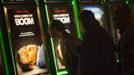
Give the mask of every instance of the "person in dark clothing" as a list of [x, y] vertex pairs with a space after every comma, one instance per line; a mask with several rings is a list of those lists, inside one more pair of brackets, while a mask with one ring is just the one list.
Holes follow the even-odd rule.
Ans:
[[115, 10], [114, 14], [115, 24], [117, 28], [118, 30], [119, 28], [119, 32], [121, 36], [118, 44], [118, 49], [121, 54], [122, 58], [121, 56], [121, 64], [122, 70], [124, 75], [134, 75], [134, 26], [133, 22], [132, 11], [126, 6], [124, 5], [119, 8]]
[[115, 48], [111, 37], [110, 37], [105, 29], [101, 27], [98, 21], [96, 20], [94, 15], [92, 11], [86, 10], [82, 10], [84, 11], [81, 11], [79, 15], [79, 19], [81, 24], [81, 27], [85, 28], [84, 29], [84, 34], [82, 43], [79, 52], [80, 50], [79, 54], [78, 71], [78, 75], [119, 75], [119, 70], [117, 66], [114, 61], [115, 60], [114, 55], [114, 48]]
[[55, 41], [54, 42], [56, 47], [55, 48], [59, 45], [57, 44], [60, 44], [61, 50], [64, 60], [64, 62], [62, 63], [64, 63], [66, 68], [68, 72], [68, 75], [77, 75], [77, 63], [78, 59], [77, 61], [78, 57], [78, 52], [77, 45], [73, 42], [74, 38], [73, 40], [71, 33], [67, 33], [65, 30], [65, 26], [61, 21], [57, 20], [53, 20], [53, 21], [50, 28], [51, 28], [51, 32], [53, 35], [53, 37]]
[[0, 55], [0, 75], [2, 75], [3, 70], [2, 69], [2, 60]]

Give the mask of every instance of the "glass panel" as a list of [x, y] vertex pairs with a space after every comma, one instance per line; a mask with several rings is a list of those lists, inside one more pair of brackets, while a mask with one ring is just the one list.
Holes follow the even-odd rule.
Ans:
[[73, 10], [71, 6], [66, 4], [50, 4], [52, 5], [48, 5], [49, 15], [50, 15], [50, 19], [55, 19], [59, 20], [65, 24], [66, 31], [70, 32], [71, 33], [75, 32], [75, 26], [74, 28], [75, 23], [75, 19], [73, 15], [74, 15], [73, 12]]
[[45, 46], [43, 45], [43, 41], [40, 26], [39, 20], [37, 14], [38, 14], [37, 11], [36, 7], [32, 6], [34, 7], [25, 6], [27, 7], [25, 9], [23, 5], [22, 7], [13, 8], [9, 8], [7, 9], [7, 13], [9, 21], [8, 30], [9, 28], [8, 33], [9, 31], [12, 47], [13, 52], [16, 64], [18, 73], [18, 75], [37, 75], [46, 74], [47, 72], [46, 66], [46, 62], [45, 58], [46, 50]]
[[90, 10], [95, 14], [95, 18], [99, 21], [102, 27], [104, 27], [105, 26], [104, 21], [104, 14], [103, 10], [101, 6], [92, 6], [88, 5], [90, 6], [87, 5], [83, 6], [85, 5], [81, 6], [81, 9], [84, 10]]
[[[71, 6], [72, 5], [64, 4], [52, 4], [48, 5], [48, 7], [50, 19], [55, 19], [59, 20], [65, 24], [65, 31], [67, 31], [69, 33], [74, 33], [75, 35], [75, 20], [74, 22], [75, 17], [73, 16], [74, 14], [73, 15], [73, 10]], [[54, 45], [56, 54], [57, 64], [58, 70], [63, 69], [65, 68], [64, 63], [64, 58], [62, 54], [62, 51], [65, 51], [60, 49], [62, 48], [60, 46], [62, 45], [58, 44], [58, 40], [54, 38]]]

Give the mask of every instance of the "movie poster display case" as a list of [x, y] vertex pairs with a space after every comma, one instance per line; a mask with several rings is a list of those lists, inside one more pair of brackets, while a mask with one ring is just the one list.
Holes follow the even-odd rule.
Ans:
[[19, 5], [15, 5], [9, 6], [8, 5], [4, 7], [4, 9], [6, 17], [6, 23], [8, 31], [8, 35], [10, 42], [11, 46], [10, 46], [12, 50], [12, 59], [14, 60], [13, 63], [15, 64], [14, 68], [15, 66], [18, 75], [26, 75], [41, 74], [45, 74], [47, 75], [47, 68], [46, 53], [46, 48], [44, 44], [44, 34], [42, 34], [42, 27], [40, 22], [39, 15], [36, 5]]

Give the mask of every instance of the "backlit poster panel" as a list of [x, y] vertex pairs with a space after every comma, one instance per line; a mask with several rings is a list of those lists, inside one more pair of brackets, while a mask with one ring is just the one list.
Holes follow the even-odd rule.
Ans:
[[38, 15], [36, 7], [27, 8], [23, 8], [24, 7], [20, 8], [14, 8], [7, 9], [8, 20], [9, 20], [8, 30], [10, 37], [12, 49], [16, 65], [17, 69], [18, 75], [35, 75], [35, 74], [39, 75], [44, 74], [46, 75], [47, 71], [46, 66], [46, 61], [45, 57], [46, 51], [45, 51], [46, 49], [43, 44], [43, 40], [42, 40], [40, 24], [39, 22]]
[[103, 16], [103, 11], [101, 7], [97, 6], [82, 6], [83, 11], [84, 10], [88, 10], [92, 11], [95, 15], [95, 17], [99, 22]]
[[52, 20], [53, 19], [59, 20], [66, 25], [65, 26], [66, 31], [70, 32], [71, 33], [75, 32], [75, 20], [72, 7], [70, 5], [64, 4], [50, 4], [52, 5], [48, 5], [49, 14]]
[[[67, 26], [67, 25], [71, 23], [70, 17], [69, 13], [66, 13], [66, 10], [55, 10], [55, 14], [53, 14], [53, 18], [57, 20], [60, 20], [62, 23], [66, 25], [66, 29], [65, 31], [69, 31], [67, 32], [71, 33], [71, 31], [68, 27], [70, 26]], [[56, 13], [57, 12], [59, 13]]]
[[[53, 9], [53, 19], [58, 20], [60, 20], [64, 25], [65, 23], [65, 29], [66, 27], [65, 31], [68, 31], [66, 32], [71, 33], [71, 31], [69, 27], [70, 23], [71, 23], [69, 11], [68, 13], [67, 10], [62, 8], [63, 9], [59, 8], [60, 9], [56, 8], [58, 9]], [[56, 48], [55, 47], [56, 51], [57, 61], [58, 69], [62, 69], [65, 68], [64, 63], [64, 59], [62, 53], [62, 51], [60, 47], [60, 44], [57, 44], [57, 46], [55, 42], [55, 44]], [[54, 43], [56, 40], [57, 39], [54, 39]]]
[[[75, 34], [75, 19], [72, 7], [70, 6], [72, 5], [66, 4], [49, 4], [51, 5], [48, 4], [49, 15], [51, 19], [60, 20], [65, 26], [65, 30], [67, 33], [71, 33]], [[56, 58], [57, 60], [56, 61], [58, 70], [64, 69], [65, 67], [64, 59], [63, 54], [62, 52], [65, 50], [62, 50], [58, 40], [54, 38], [54, 46]]]
[[103, 10], [101, 6], [90, 6], [86, 5], [81, 7], [83, 11], [84, 10], [89, 10], [93, 12], [95, 16], [95, 18], [99, 21], [101, 26], [104, 27], [105, 26], [104, 23], [104, 14]]

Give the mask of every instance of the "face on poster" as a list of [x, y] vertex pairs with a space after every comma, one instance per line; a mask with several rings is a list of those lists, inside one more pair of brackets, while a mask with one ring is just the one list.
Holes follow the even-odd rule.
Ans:
[[13, 52], [17, 68], [18, 74], [21, 75], [25, 75], [42, 74], [46, 74], [47, 70], [46, 67], [45, 52], [45, 48], [42, 41], [41, 31], [40, 29], [39, 22], [37, 14], [37, 12], [36, 8], [30, 8], [24, 9], [20, 8], [22, 9], [10, 9], [6, 10], [8, 11], [9, 24], [8, 26], [10, 30], [10, 36], [12, 47]]

